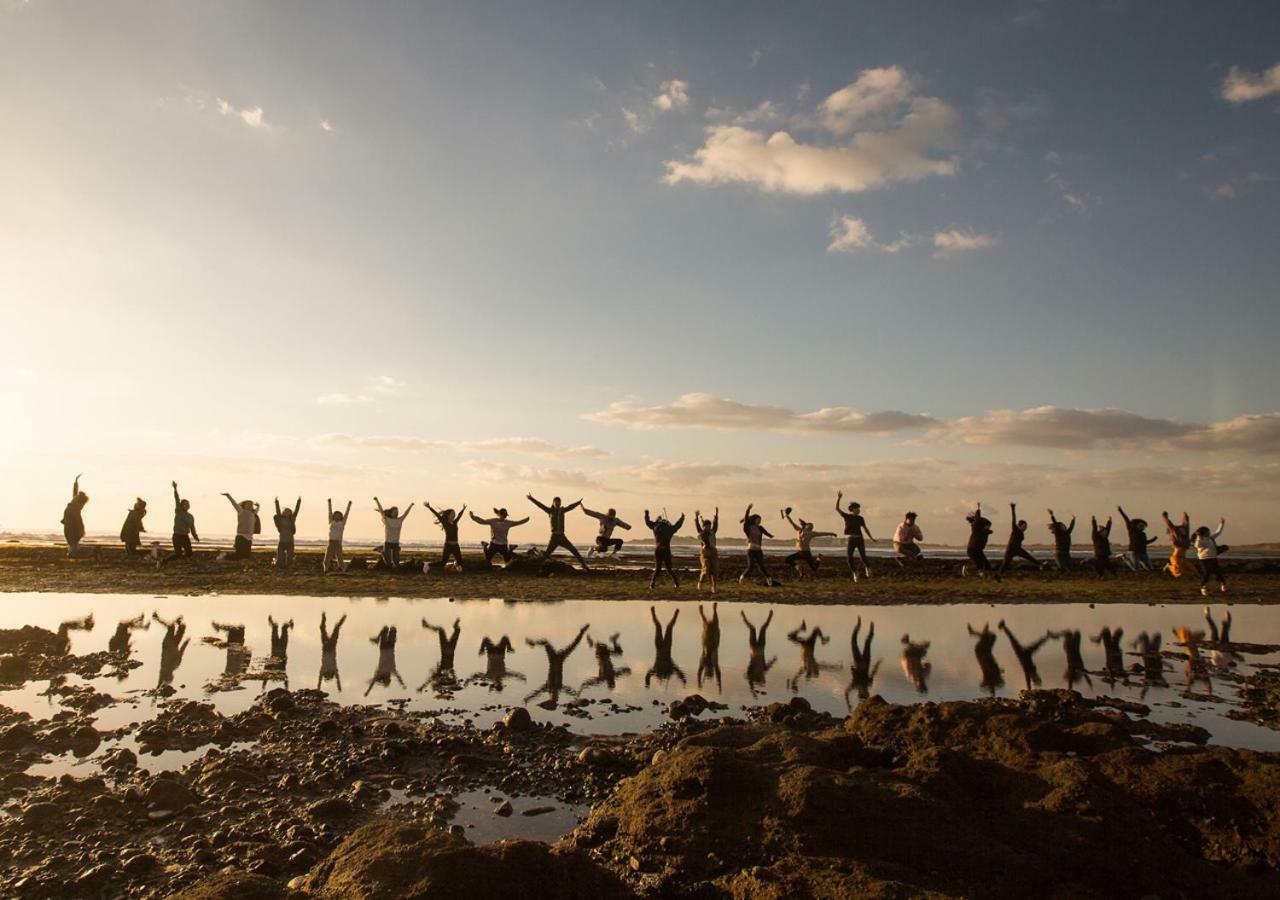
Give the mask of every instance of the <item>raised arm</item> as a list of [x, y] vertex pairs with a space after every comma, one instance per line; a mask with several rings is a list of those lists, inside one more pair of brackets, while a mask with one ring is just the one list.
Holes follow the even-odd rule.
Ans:
[[277, 496], [274, 500], [275, 515], [281, 515], [281, 509], [278, 498]]
[[673, 522], [672, 533], [678, 532], [684, 523], [685, 521], [685, 515], [683, 512], [674, 524]]
[[344, 514], [344, 522], [350, 519], [349, 518], [352, 505], [352, 501], [349, 500], [346, 506]]
[[415, 504], [415, 502], [411, 502], [404, 512], [399, 518], [401, 522], [408, 516]]
[[843, 496], [843, 492], [838, 492], [835, 502], [835, 510], [843, 516], [844, 512], [841, 507], [841, 504]]
[[532, 494], [527, 494], [527, 499], [534, 504], [545, 513], [550, 513], [550, 509], [545, 505], [535, 498]]
[[[467, 511], [467, 505], [464, 503], [455, 515], [454, 521], [456, 522], [460, 520], [462, 516], [463, 512]], [[406, 511], [406, 515], [409, 513]], [[412, 508], [412, 503], [410, 508]]]
[[1131, 520], [1124, 510], [1122, 506], [1118, 505], [1117, 510], [1120, 514], [1125, 523], [1127, 529], [1131, 527]]
[[172, 484], [175, 507], [179, 507], [181, 500], [178, 489], [177, 482], [173, 480]]
[[1017, 513], [1016, 502], [1010, 502], [1011, 518], [1011, 526], [1014, 530], [1017, 528], [1018, 518]]
[[622, 520], [615, 517], [615, 525], [625, 530], [631, 530], [631, 525]]
[[442, 523], [442, 519], [440, 513], [429, 502], [424, 500], [424, 505], [432, 514], [434, 516], [438, 523]]
[[650, 516], [650, 512], [647, 508], [644, 512], [644, 521], [647, 527], [652, 529], [654, 524]]
[[753, 506], [753, 504], [748, 504], [744, 513], [744, 517], [739, 521], [744, 524], [750, 519]]
[[718, 531], [719, 522], [719, 518], [718, 507], [715, 507], [712, 523], [712, 529], [713, 533]]
[[700, 510], [695, 510], [695, 528], [700, 532], [703, 527], [703, 520], [700, 515]]
[[1218, 526], [1216, 530], [1212, 532], [1211, 536], [1216, 540], [1222, 533], [1225, 527], [1225, 518], [1220, 518]]
[[1054, 512], [1051, 508], [1046, 510], [1050, 517], [1050, 522], [1054, 525], [1058, 524], [1058, 521], [1055, 516]]
[[328, 521], [332, 522], [333, 518], [333, 507], [331, 498], [327, 498]]
[[293, 510], [293, 515], [296, 519], [300, 512], [301, 505], [302, 501], [300, 495], [296, 500], [295, 506]]
[[471, 511], [467, 514], [470, 516], [471, 520], [479, 524], [486, 525], [490, 524], [488, 520], [482, 519], [477, 516], [474, 512], [475, 511]]
[[[79, 492], [79, 478], [81, 477], [81, 473], [76, 475], [73, 481], [73, 486], [71, 494], [72, 499], [74, 499], [78, 496]], [[176, 483], [175, 485], [175, 491], [176, 489]]]
[[564, 510], [566, 513], [582, 505], [582, 498], [575, 502], [564, 507]]
[[604, 520], [605, 516], [603, 513], [593, 510], [583, 505], [581, 510], [588, 516], [598, 520]]
[[1066, 530], [1067, 535], [1069, 536], [1073, 533], [1076, 526], [1076, 518], [1074, 514], [1073, 514], [1067, 527]]
[[226, 497], [229, 501], [233, 508], [238, 508], [239, 506], [238, 502], [234, 498], [233, 496], [226, 492], [223, 492], [222, 496]]

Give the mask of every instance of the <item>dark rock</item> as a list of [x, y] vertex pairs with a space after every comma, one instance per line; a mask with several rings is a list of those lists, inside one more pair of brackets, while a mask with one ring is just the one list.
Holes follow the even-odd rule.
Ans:
[[501, 721], [505, 728], [512, 731], [526, 731], [534, 728], [535, 724], [528, 710], [523, 707], [515, 707], [508, 710]]

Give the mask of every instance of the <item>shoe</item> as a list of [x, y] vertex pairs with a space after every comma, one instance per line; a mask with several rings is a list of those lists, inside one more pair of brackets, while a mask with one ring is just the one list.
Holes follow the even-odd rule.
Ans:
[[859, 576], [856, 572], [852, 572], [852, 579], [855, 584], [859, 582]]
[[969, 573], [969, 567], [967, 563], [962, 566], [961, 573], [962, 577], [967, 577]]
[[740, 575], [738, 580], [740, 584], [745, 584], [745, 573], [744, 575]]
[[872, 578], [871, 573], [869, 567], [865, 569], [864, 573], [864, 577], [868, 579], [868, 580]]
[[1208, 586], [1201, 586], [1201, 592], [1202, 596], [1207, 597], [1209, 596], [1208, 590]]
[[1220, 589], [1221, 593], [1227, 593], [1227, 585], [1224, 583], [1220, 585]]

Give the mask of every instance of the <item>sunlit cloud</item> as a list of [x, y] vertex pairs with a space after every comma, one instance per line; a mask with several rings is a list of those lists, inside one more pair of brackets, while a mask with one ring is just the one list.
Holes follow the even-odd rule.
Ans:
[[489, 484], [509, 486], [513, 493], [525, 491], [535, 487], [542, 487], [557, 491], [610, 490], [593, 476], [581, 471], [535, 467], [477, 460], [466, 460], [463, 464], [470, 473], [473, 481]]
[[667, 161], [664, 182], [674, 185], [685, 181], [704, 185], [740, 183], [765, 191], [809, 195], [830, 192], [859, 192], [901, 181], [916, 181], [930, 176], [955, 174], [957, 160], [933, 155], [951, 144], [958, 114], [940, 99], [913, 95], [912, 79], [899, 68], [865, 70], [854, 82], [828, 96], [817, 109], [822, 130], [837, 140], [821, 143], [806, 143], [781, 130], [769, 133], [739, 124], [714, 124], [707, 127], [704, 144], [687, 159]]
[[1206, 193], [1212, 200], [1235, 200], [1256, 186], [1274, 181], [1274, 177], [1262, 172], [1252, 171], [1240, 176], [1221, 182], [1206, 189]]
[[406, 383], [389, 375], [377, 375], [368, 377], [364, 386], [358, 390], [340, 391], [317, 396], [314, 401], [320, 405], [353, 405], [368, 404], [400, 394]]
[[236, 118], [250, 128], [268, 130], [272, 127], [266, 120], [263, 108], [257, 105], [250, 107], [237, 107], [219, 96], [215, 101], [218, 112], [225, 117]]
[[659, 94], [652, 99], [652, 106], [661, 112], [680, 110], [686, 108], [689, 104], [688, 83], [682, 80], [677, 79], [661, 82]]
[[593, 446], [566, 446], [535, 438], [519, 437], [455, 441], [397, 435], [377, 435], [363, 436], [340, 433], [332, 433], [313, 437], [310, 442], [313, 446], [345, 449], [378, 450], [405, 452], [450, 450], [461, 452], [504, 452], [554, 458], [604, 458], [609, 454]]
[[997, 236], [956, 229], [935, 232], [932, 238], [932, 242], [935, 249], [933, 256], [939, 259], [949, 259], [961, 254], [983, 249], [988, 249], [998, 245], [1000, 241]]
[[827, 247], [828, 252], [849, 252], [857, 250], [868, 249], [884, 253], [894, 254], [915, 244], [917, 240], [911, 235], [901, 234], [898, 239], [890, 242], [880, 242], [875, 239], [865, 222], [857, 217], [845, 215], [834, 217], [829, 230], [830, 240]]
[[846, 407], [823, 408], [809, 413], [799, 413], [783, 407], [747, 404], [705, 393], [686, 393], [672, 403], [653, 406], [642, 406], [628, 400], [614, 402], [602, 411], [585, 416], [591, 421], [643, 430], [668, 428], [771, 431], [805, 433], [851, 433], [882, 435], [927, 427], [939, 423], [933, 416], [889, 411], [866, 413]]
[[318, 125], [319, 129], [326, 134], [331, 135], [336, 134], [335, 129], [331, 122], [327, 119], [323, 118], [318, 121]]
[[1231, 67], [1221, 87], [1221, 95], [1224, 100], [1234, 104], [1255, 101], [1280, 92], [1280, 62], [1268, 69], [1256, 74], [1235, 66]]
[[960, 418], [934, 429], [925, 435], [924, 441], [959, 440], [966, 444], [981, 446], [1021, 446], [1081, 450], [1121, 446], [1146, 446], [1183, 437], [1202, 427], [1178, 422], [1171, 419], [1148, 418], [1126, 410], [1113, 408], [1083, 409], [1044, 406], [1022, 410], [993, 410], [979, 417]]

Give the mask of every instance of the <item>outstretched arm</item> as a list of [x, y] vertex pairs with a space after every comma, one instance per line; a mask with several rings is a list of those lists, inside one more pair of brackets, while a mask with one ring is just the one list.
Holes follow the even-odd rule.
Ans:
[[226, 497], [234, 508], [238, 508], [239, 504], [234, 498], [233, 496], [226, 492], [223, 492], [222, 496]]
[[685, 520], [685, 515], [683, 512], [673, 525], [673, 534], [679, 531], [683, 524]]
[[352, 501], [349, 500], [346, 506], [344, 514], [344, 522], [348, 520], [349, 518], [352, 505]]
[[510, 522], [510, 526], [513, 527], [525, 524], [530, 521], [529, 516], [521, 519]]
[[644, 512], [644, 521], [647, 527], [651, 529], [653, 528], [653, 521], [651, 520], [650, 513], [647, 508]]
[[274, 498], [274, 503], [275, 513], [277, 516], [281, 515], [281, 508], [279, 502], [278, 497]]
[[712, 529], [713, 533], [718, 531], [719, 520], [718, 507], [716, 507], [714, 513], [712, 523]]
[[841, 507], [841, 503], [843, 496], [843, 492], [838, 492], [835, 502], [835, 508], [837, 512], [843, 515], [843, 511]]
[[293, 512], [295, 519], [299, 515], [302, 501], [300, 495], [296, 500], [295, 506]]
[[376, 495], [373, 499], [374, 499], [376, 509], [380, 514], [384, 514], [384, 510], [379, 499]]
[[873, 543], [877, 541], [871, 533], [869, 527], [866, 523], [864, 518], [862, 525], [863, 530], [867, 536]]
[[475, 511], [471, 511], [467, 514], [470, 516], [471, 520], [479, 524], [488, 525], [489, 523], [488, 521], [480, 518], [473, 512]]
[[797, 532], [801, 530], [800, 526], [797, 525], [792, 518], [789, 512], [785, 512], [784, 517], [793, 528]]
[[181, 500], [178, 490], [177, 482], [173, 480], [172, 484], [175, 507], [180, 506]]
[[400, 520], [403, 521], [408, 516], [415, 504], [415, 502], [411, 502], [404, 512], [400, 517]]
[[584, 505], [582, 507], [582, 511], [587, 515], [598, 520], [602, 520], [605, 518], [604, 514], [589, 508]]
[[615, 525], [625, 530], [631, 530], [631, 525], [627, 523], [620, 519], [615, 518]]
[[812, 535], [813, 538], [826, 537], [831, 537], [833, 538], [839, 536], [834, 532], [822, 531], [824, 532], [814, 532]]
[[1124, 508], [1118, 504], [1117, 509], [1126, 524], [1126, 528], [1129, 528], [1131, 522], [1130, 518], [1123, 509]]
[[424, 501], [424, 505], [428, 510], [434, 516], [438, 523], [443, 522], [440, 513], [431, 505], [429, 501]]
[[467, 506], [465, 502], [455, 515], [454, 521], [456, 522], [460, 520], [462, 516], [463, 512], [467, 511]]
[[754, 504], [748, 504], [745, 511], [744, 515], [740, 522], [745, 524], [751, 516], [751, 512]]
[[1016, 505], [1016, 502], [1010, 502], [1011, 518], [1011, 522], [1012, 528], [1016, 529], [1018, 521]]
[[1072, 515], [1071, 519], [1066, 529], [1066, 534], [1071, 535], [1072, 534], [1076, 525], [1076, 517]]
[[529, 500], [545, 513], [549, 513], [551, 509], [535, 498], [532, 494], [528, 494], [527, 499]]
[[770, 537], [770, 538], [775, 537], [767, 529], [761, 526], [761, 531], [763, 536]]
[[580, 499], [575, 502], [564, 507], [565, 512], [571, 511], [576, 508], [582, 506], [582, 500]]

